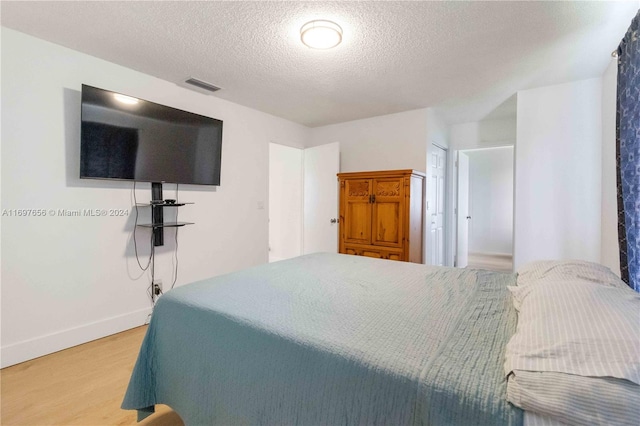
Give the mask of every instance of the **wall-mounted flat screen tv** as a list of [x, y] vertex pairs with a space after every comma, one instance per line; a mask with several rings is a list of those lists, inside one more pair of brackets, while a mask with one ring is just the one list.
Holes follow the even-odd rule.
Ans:
[[173, 108], [103, 89], [82, 85], [80, 178], [131, 180], [147, 182], [211, 185], [220, 185], [222, 129], [223, 121]]

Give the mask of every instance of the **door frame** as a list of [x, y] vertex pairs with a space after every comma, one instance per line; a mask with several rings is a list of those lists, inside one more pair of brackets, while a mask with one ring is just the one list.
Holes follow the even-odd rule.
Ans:
[[[452, 194], [453, 198], [453, 214], [452, 216], [456, 224], [456, 235], [451, 234], [450, 243], [453, 244], [453, 266], [457, 267], [458, 232], [457, 228], [458, 218], [458, 179], [459, 175], [458, 170], [458, 152], [481, 151], [509, 147], [513, 148], [513, 168], [514, 170], [512, 178], [513, 184], [513, 198], [512, 213], [513, 217], [512, 240], [512, 256], [515, 256], [515, 226], [516, 220], [515, 213], [516, 191], [515, 172], [516, 174], [516, 159], [515, 155], [516, 151], [516, 143], [504, 143], [484, 147], [456, 149], [453, 164], [453, 174], [455, 181], [455, 190]], [[515, 262], [513, 262], [513, 267], [515, 267]]]
[[[469, 150], [456, 150], [455, 157], [454, 166], [455, 178], [456, 182], [454, 198], [454, 214], [456, 233], [452, 243], [454, 244], [454, 256], [453, 267], [458, 267], [459, 259], [458, 253], [459, 249], [460, 222], [459, 217], [459, 204], [460, 182], [460, 171], [459, 164], [460, 154]], [[468, 255], [468, 226], [467, 228], [467, 257]], [[469, 183], [468, 185], [467, 192], [469, 192]], [[467, 204], [469, 208], [469, 206], [467, 200]]]

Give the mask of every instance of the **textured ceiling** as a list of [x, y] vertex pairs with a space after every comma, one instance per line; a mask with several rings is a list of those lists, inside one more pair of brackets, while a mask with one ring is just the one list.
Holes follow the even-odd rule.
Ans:
[[[425, 107], [436, 107], [449, 123], [480, 120], [519, 90], [601, 75], [640, 4], [637, 0], [624, 2], [207, 2], [48, 2], [1, 2], [2, 25], [178, 84], [191, 76], [224, 88], [213, 95], [312, 127]], [[343, 43], [333, 50], [311, 50], [300, 43], [299, 29], [307, 20], [332, 19], [344, 28]]]

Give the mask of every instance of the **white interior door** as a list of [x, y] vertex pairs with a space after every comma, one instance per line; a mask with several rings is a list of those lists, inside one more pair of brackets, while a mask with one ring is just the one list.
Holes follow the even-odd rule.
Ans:
[[302, 209], [303, 183], [303, 150], [277, 144], [269, 143], [269, 262], [276, 261], [298, 256], [302, 253], [302, 233], [303, 213]]
[[304, 162], [303, 247], [303, 254], [318, 252], [338, 252], [338, 189], [337, 174], [339, 170], [339, 142], [304, 149]]
[[457, 219], [457, 259], [456, 266], [462, 268], [466, 267], [468, 263], [468, 249], [469, 227], [469, 222], [471, 218], [469, 210], [469, 158], [464, 152], [458, 152], [458, 158], [457, 162], [458, 168], [457, 184], [458, 182]]
[[475, 254], [484, 257], [489, 256], [493, 257], [500, 256], [504, 259], [512, 255], [513, 239], [513, 194], [514, 150], [513, 146], [500, 147], [465, 151], [469, 159], [469, 208], [472, 218], [469, 229], [469, 261], [472, 266], [475, 262]]
[[444, 236], [444, 215], [445, 203], [444, 199], [445, 189], [446, 163], [446, 150], [445, 150], [433, 144], [430, 161], [430, 169], [427, 211], [430, 222], [429, 228], [430, 236], [430, 244], [428, 258], [430, 265], [443, 266], [445, 253]]

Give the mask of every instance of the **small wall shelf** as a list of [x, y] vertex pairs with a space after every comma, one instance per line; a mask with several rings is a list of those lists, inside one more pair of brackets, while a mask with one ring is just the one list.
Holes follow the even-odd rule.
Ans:
[[148, 228], [157, 228], [176, 227], [181, 227], [187, 225], [192, 225], [195, 223], [187, 222], [163, 222], [165, 223], [149, 224], [138, 224], [138, 226]]
[[154, 206], [157, 207], [180, 207], [182, 206], [196, 204], [192, 202], [168, 203], [164, 202], [166, 203], [138, 203], [135, 205], [142, 207]]
[[152, 223], [148, 224], [138, 224], [137, 226], [148, 228], [151, 228], [153, 233], [153, 246], [160, 246], [164, 245], [164, 228], [173, 227], [180, 227], [195, 224], [191, 222], [164, 222], [164, 218], [163, 209], [170, 207], [181, 207], [186, 205], [195, 204], [192, 202], [181, 202], [169, 203], [163, 200], [162, 187], [162, 183], [152, 183], [152, 202], [146, 203], [138, 203], [137, 206], [146, 207], [151, 207], [151, 213]]

